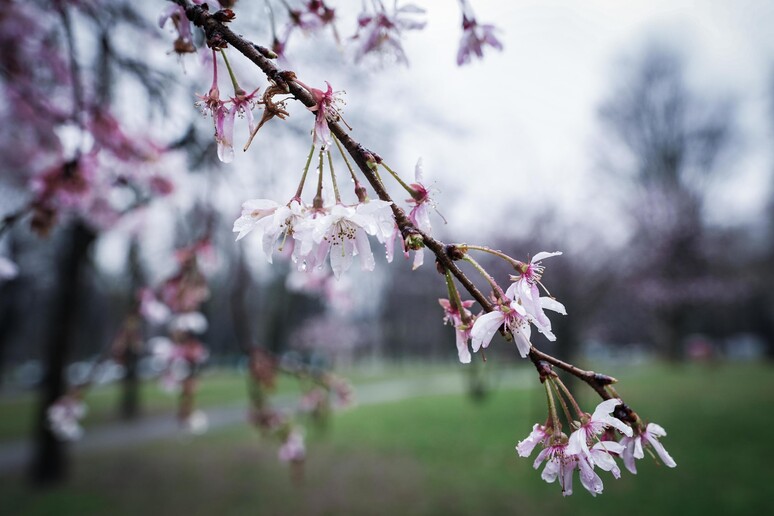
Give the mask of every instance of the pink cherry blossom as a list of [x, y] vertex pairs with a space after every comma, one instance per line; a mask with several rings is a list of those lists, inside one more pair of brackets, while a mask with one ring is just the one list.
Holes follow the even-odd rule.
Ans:
[[179, 421], [180, 429], [184, 432], [193, 435], [201, 435], [207, 432], [209, 425], [209, 420], [207, 414], [201, 410], [194, 410]]
[[47, 409], [47, 416], [49, 427], [56, 437], [63, 441], [74, 441], [80, 439], [83, 434], [83, 430], [79, 422], [86, 414], [87, 410], [85, 404], [81, 401], [69, 395], [65, 395], [60, 398]]
[[[568, 445], [563, 439], [545, 447], [538, 455], [533, 465], [536, 470], [545, 461], [546, 465], [540, 477], [547, 482], [552, 483], [558, 479], [564, 496], [573, 495], [573, 473], [577, 468], [581, 483], [588, 492], [595, 496], [603, 491], [603, 481], [594, 470], [594, 463], [585, 457], [573, 453]], [[599, 453], [605, 454], [605, 451], [597, 449]], [[606, 468], [609, 463], [605, 463]]]
[[225, 163], [231, 162], [234, 156], [233, 143], [233, 133], [236, 110], [227, 108], [226, 102], [220, 98], [217, 77], [217, 58], [213, 49], [213, 79], [211, 87], [209, 91], [206, 95], [196, 95], [199, 99], [197, 105], [204, 115], [209, 115], [213, 118], [215, 129], [215, 137], [218, 147], [218, 158]]
[[519, 441], [516, 447], [518, 455], [522, 457], [528, 457], [538, 444], [547, 444], [552, 434], [551, 428], [539, 424], [535, 424], [529, 436], [522, 441]]
[[581, 426], [574, 432], [570, 436], [568, 448], [569, 452], [583, 457], [593, 464], [594, 462], [589, 449], [589, 442], [594, 440], [609, 427], [613, 427], [625, 435], [632, 436], [632, 429], [622, 421], [611, 415], [616, 407], [622, 404], [621, 399], [613, 398], [602, 402], [597, 406], [594, 412], [590, 417], [587, 413], [581, 419]]
[[649, 423], [643, 432], [635, 436], [629, 436], [623, 437], [620, 443], [624, 448], [621, 454], [625, 467], [633, 474], [637, 474], [635, 460], [644, 458], [644, 454], [643, 445], [650, 445], [664, 464], [668, 467], [672, 468], [676, 467], [676, 463], [657, 438], [667, 436], [666, 431], [659, 425], [653, 423]]
[[337, 204], [319, 217], [308, 218], [298, 226], [294, 234], [297, 243], [300, 244], [299, 255], [304, 257], [306, 267], [321, 266], [329, 254], [331, 268], [336, 278], [350, 267], [354, 256], [359, 256], [362, 269], [369, 271], [374, 270], [375, 262], [367, 235], [377, 235], [383, 225], [379, 222], [391, 211], [391, 202], [372, 200], [354, 207]]
[[[431, 198], [429, 189], [424, 186], [423, 181], [423, 173], [422, 160], [420, 157], [415, 167], [415, 182], [409, 185], [413, 191], [412, 197], [406, 200], [412, 207], [408, 215], [409, 219], [414, 226], [426, 234], [430, 234], [432, 230], [429, 214], [430, 208], [435, 208], [435, 205]], [[388, 262], [392, 261], [394, 250], [394, 239], [401, 234], [397, 224], [393, 224], [394, 227], [393, 232], [387, 245], [387, 254]], [[424, 252], [422, 247], [414, 250], [414, 261], [411, 269], [415, 270], [423, 264], [424, 260]], [[409, 251], [404, 240], [403, 244], [405, 257], [409, 257]]]
[[455, 329], [456, 343], [458, 351], [458, 356], [461, 363], [471, 363], [471, 355], [468, 346], [472, 327], [470, 323], [474, 319], [467, 309], [474, 304], [473, 300], [462, 301], [462, 308], [468, 320], [468, 324], [464, 323], [462, 315], [455, 305], [447, 299], [438, 299], [439, 303], [444, 311], [444, 323], [452, 325]]
[[255, 123], [252, 111], [257, 103], [257, 96], [259, 89], [258, 87], [250, 93], [247, 93], [241, 89], [236, 92], [234, 96], [228, 99], [232, 106], [231, 109], [235, 114], [241, 118], [243, 117], [247, 119], [250, 133], [251, 135], [255, 129]]
[[502, 52], [503, 47], [501, 42], [494, 35], [496, 28], [490, 24], [479, 24], [474, 17], [463, 14], [462, 26], [463, 32], [457, 56], [457, 65], [461, 66], [470, 62], [473, 55], [481, 59], [483, 58], [483, 49], [487, 45]]
[[306, 456], [306, 450], [303, 435], [299, 430], [295, 428], [289, 432], [285, 440], [278, 451], [278, 459], [283, 462], [296, 463], [304, 461]]
[[620, 478], [621, 473], [614, 459], [613, 455], [621, 456], [626, 448], [623, 445], [614, 441], [599, 441], [590, 449], [591, 463], [602, 470], [611, 472], [616, 479]]
[[0, 255], [0, 282], [7, 280], [11, 280], [17, 276], [19, 271], [17, 264], [12, 261], [4, 256]]
[[322, 410], [325, 410], [328, 402], [328, 392], [321, 388], [313, 388], [304, 394], [299, 401], [299, 410], [303, 412], [312, 413]]
[[544, 271], [541, 261], [546, 258], [563, 254], [558, 252], [541, 252], [535, 255], [528, 264], [522, 264], [520, 276], [511, 276], [512, 283], [506, 291], [506, 296], [512, 299], [518, 300], [533, 323], [549, 340], [553, 341], [557, 339], [551, 331], [551, 322], [545, 314], [544, 309], [548, 309], [566, 315], [565, 307], [557, 301], [549, 297], [541, 297], [538, 287]]
[[289, 19], [285, 29], [286, 35], [283, 40], [285, 43], [294, 29], [299, 29], [305, 32], [314, 32], [326, 26], [332, 26], [336, 36], [334, 23], [336, 18], [335, 9], [328, 6], [321, 0], [308, 0], [302, 9], [296, 9], [288, 8], [288, 13]]
[[238, 233], [236, 240], [239, 241], [256, 228], [260, 228], [260, 232], [264, 232], [265, 228], [273, 223], [273, 217], [280, 205], [275, 201], [267, 199], [254, 199], [243, 202], [241, 215], [234, 223], [232, 231]]
[[482, 347], [486, 349], [499, 328], [504, 326], [504, 330], [512, 334], [520, 354], [523, 358], [527, 357], [531, 348], [530, 338], [531, 334], [529, 321], [523, 307], [516, 302], [512, 302], [506, 298], [493, 311], [480, 316], [476, 320], [471, 331], [471, 346], [475, 353]]
[[351, 384], [347, 380], [333, 375], [328, 381], [329, 387], [335, 396], [335, 406], [340, 409], [347, 408], [353, 406], [355, 402], [354, 390]]
[[548, 483], [552, 483], [558, 479], [564, 496], [572, 495], [573, 472], [577, 465], [577, 458], [567, 452], [567, 442], [555, 442], [545, 447], [537, 456], [533, 464], [534, 469], [538, 469], [545, 460], [546, 464], [541, 474], [541, 478]]
[[315, 106], [310, 107], [309, 110], [316, 113], [316, 119], [314, 128], [313, 141], [315, 145], [319, 142], [323, 150], [327, 149], [331, 142], [331, 136], [328, 122], [337, 122], [341, 117], [339, 106], [341, 103], [341, 92], [334, 92], [331, 85], [326, 80], [327, 88], [325, 92], [319, 89], [307, 87], [311, 94], [315, 102]]
[[398, 63], [408, 65], [408, 61], [402, 46], [403, 31], [422, 30], [427, 23], [414, 18], [423, 15], [425, 10], [412, 4], [396, 7], [392, 13], [388, 13], [380, 1], [376, 6], [377, 11], [373, 13], [365, 11], [358, 16], [358, 29], [352, 39], [360, 42], [355, 54], [355, 62], [359, 63], [366, 55], [377, 54], [382, 57], [388, 56], [394, 59]]
[[144, 288], [139, 291], [140, 313], [144, 319], [151, 324], [158, 325], [166, 323], [172, 314], [170, 308], [158, 299], [152, 289], [148, 288]]
[[184, 53], [195, 52], [195, 48], [193, 41], [190, 24], [183, 8], [176, 4], [172, 3], [165, 8], [160, 15], [158, 21], [159, 28], [163, 28], [170, 19], [171, 20], [178, 35], [178, 37], [174, 43], [174, 51], [180, 54]]

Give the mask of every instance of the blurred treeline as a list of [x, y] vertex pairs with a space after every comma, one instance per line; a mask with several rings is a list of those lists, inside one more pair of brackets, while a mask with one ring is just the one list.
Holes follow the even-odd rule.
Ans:
[[[746, 152], [744, 137], [738, 130], [735, 100], [704, 95], [686, 82], [682, 57], [655, 45], [622, 67], [599, 111], [599, 128], [605, 144], [590, 150], [598, 161], [599, 193], [617, 204], [612, 223], [625, 227], [627, 236], [615, 245], [603, 237], [609, 228], [599, 225], [592, 231], [577, 220], [566, 220], [549, 207], [532, 217], [531, 231], [513, 236], [506, 224], [489, 245], [523, 260], [540, 251], [564, 250], [566, 255], [546, 260], [545, 286], [567, 306], [569, 317], [554, 317], [558, 341], [551, 345], [536, 335], [536, 342], [569, 358], [585, 352], [632, 356], [653, 353], [671, 360], [774, 356], [774, 202], [760, 220], [734, 226], [712, 224], [707, 214], [711, 188], [751, 186], [734, 184], [734, 163]], [[240, 246], [233, 243], [230, 230], [232, 219], [211, 208], [206, 213], [207, 224], [212, 225], [219, 264], [208, 277], [211, 296], [203, 307], [210, 325], [203, 336], [214, 363], [236, 363], [246, 343], [261, 345], [278, 354], [293, 350], [347, 363], [360, 359], [420, 357], [450, 360], [454, 355], [452, 328], [443, 327], [437, 298], [446, 297], [445, 286], [431, 262], [415, 272], [399, 256], [391, 266], [379, 266], [373, 281], [351, 280], [349, 301], [331, 308], [320, 294], [288, 290], [289, 263], [267, 268], [250, 266]], [[138, 252], [138, 240], [131, 240], [113, 252], [126, 253], [119, 270], [106, 271], [94, 252], [95, 235], [78, 237], [78, 226], [60, 227], [47, 239], [39, 239], [19, 224], [4, 236], [3, 246], [21, 268], [21, 275], [0, 285], [0, 385], [35, 382], [50, 330], [69, 332], [74, 344], [67, 357], [68, 362], [93, 360], [110, 348], [139, 289], [159, 267], [151, 254]], [[185, 144], [201, 159], [208, 144], [191, 132]], [[511, 271], [497, 261], [482, 259], [503, 281]], [[56, 320], [57, 302], [75, 304], [67, 314], [73, 321]], [[76, 279], [63, 263], [69, 259], [83, 261]], [[204, 218], [198, 205], [184, 219]], [[184, 236], [192, 231], [181, 226], [175, 233]], [[201, 161], [196, 165], [207, 168], [212, 163]]]

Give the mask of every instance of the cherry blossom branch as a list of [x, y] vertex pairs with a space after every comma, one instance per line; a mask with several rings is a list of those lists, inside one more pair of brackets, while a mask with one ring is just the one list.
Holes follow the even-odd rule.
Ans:
[[28, 205], [14, 212], [12, 212], [4, 216], [0, 222], [0, 237], [8, 230], [21, 218], [31, 210], [30, 206]]
[[[492, 251], [482, 246], [447, 245], [415, 227], [404, 212], [392, 199], [376, 173], [376, 168], [382, 161], [380, 157], [353, 139], [340, 123], [328, 120], [328, 125], [332, 134], [349, 154], [375, 192], [378, 198], [390, 203], [395, 220], [403, 236], [417, 235], [421, 237], [423, 245], [435, 255], [439, 271], [448, 270], [481, 306], [487, 312], [493, 311], [495, 307], [454, 262], [465, 258], [465, 248]], [[307, 108], [314, 108], [317, 104], [309, 90], [296, 80], [296, 74], [288, 70], [281, 70], [266, 56], [273, 56], [272, 52], [239, 36], [202, 6], [192, 4], [186, 0], [170, 0], [183, 8], [190, 21], [203, 29], [208, 40], [228, 43], [261, 69], [267, 78], [283, 90], [291, 94]], [[543, 352], [532, 346], [529, 355], [539, 374], [544, 375], [546, 368], [556, 367], [584, 381], [604, 399], [613, 397], [604, 387], [617, 381], [612, 377], [581, 369]]]

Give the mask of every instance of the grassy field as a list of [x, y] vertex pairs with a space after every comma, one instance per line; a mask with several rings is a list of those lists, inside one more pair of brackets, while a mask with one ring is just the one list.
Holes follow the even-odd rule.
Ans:
[[[228, 368], [205, 371], [197, 397], [197, 405], [203, 408], [228, 404], [247, 404], [247, 395], [245, 373]], [[0, 443], [26, 438], [33, 423], [37, 405], [36, 394], [32, 391], [12, 396], [0, 394]], [[414, 363], [401, 364], [383, 364], [377, 367], [346, 372], [344, 376], [357, 386], [382, 381], [418, 378], [425, 374], [452, 373], [460, 369], [454, 364], [444, 363], [419, 365]], [[89, 411], [82, 424], [87, 428], [96, 425], [120, 420], [118, 409], [121, 392], [118, 383], [92, 388], [85, 399]], [[164, 414], [174, 414], [177, 401], [176, 395], [162, 389], [158, 381], [151, 380], [141, 383], [140, 396], [143, 415]], [[299, 393], [299, 383], [295, 378], [279, 375], [276, 394]]]
[[[495, 391], [483, 404], [472, 404], [465, 396], [434, 396], [353, 409], [337, 416], [326, 433], [309, 431], [309, 456], [302, 481], [298, 481], [287, 467], [277, 463], [275, 447], [246, 426], [228, 428], [191, 441], [167, 441], [80, 457], [68, 487], [36, 493], [25, 489], [21, 477], [0, 478], [0, 514], [396, 514], [596, 514], [657, 515], [772, 514], [774, 503], [769, 495], [771, 473], [768, 467], [773, 449], [769, 436], [774, 416], [769, 410], [774, 390], [774, 370], [761, 366], [731, 366], [672, 368], [651, 367], [633, 374], [609, 371], [624, 380], [619, 391], [642, 416], [662, 424], [670, 434], [663, 441], [679, 465], [675, 470], [656, 465], [645, 458], [639, 465], [639, 476], [625, 475], [618, 481], [605, 473], [605, 493], [593, 499], [577, 482], [575, 495], [563, 499], [558, 486], [545, 484], [531, 467], [532, 460], [517, 457], [512, 447], [527, 435], [533, 423], [546, 417], [541, 389]], [[591, 410], [595, 402], [590, 396], [585, 405]]]

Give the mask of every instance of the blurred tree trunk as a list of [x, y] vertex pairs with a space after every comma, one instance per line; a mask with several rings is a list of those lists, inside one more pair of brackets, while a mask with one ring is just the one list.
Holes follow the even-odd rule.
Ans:
[[244, 255], [241, 247], [237, 247], [237, 260], [230, 299], [233, 330], [239, 349], [249, 354], [250, 351], [255, 344], [252, 339], [250, 323], [247, 306], [247, 291], [251, 284], [251, 278], [245, 262]]
[[[5, 362], [7, 358], [6, 355], [13, 337], [13, 333], [21, 316], [19, 306], [20, 295], [23, 287], [21, 279], [18, 277], [13, 279], [0, 283], [0, 386], [2, 386], [4, 381]], [[10, 243], [9, 250], [9, 256], [12, 257], [15, 255], [13, 232], [9, 236]]]
[[657, 348], [664, 358], [670, 362], [675, 363], [683, 361], [685, 357], [683, 352], [681, 338], [685, 310], [680, 308], [668, 308], [663, 310], [657, 311], [655, 318], [655, 335]]
[[122, 386], [120, 406], [120, 413], [122, 420], [134, 420], [140, 415], [140, 389], [138, 369], [140, 356], [141, 334], [139, 314], [139, 302], [136, 297], [138, 290], [143, 283], [142, 271], [139, 256], [139, 246], [137, 241], [134, 237], [130, 242], [129, 257], [130, 289], [131, 301], [131, 314], [137, 317], [137, 328], [125, 328], [129, 334], [125, 337], [129, 340], [124, 343], [122, 359], [125, 371], [122, 381]]
[[44, 374], [40, 390], [40, 403], [36, 418], [34, 451], [30, 474], [32, 483], [36, 485], [51, 485], [60, 483], [65, 480], [68, 468], [66, 444], [59, 440], [50, 429], [47, 417], [47, 409], [66, 393], [65, 366], [74, 343], [76, 312], [81, 300], [80, 281], [90, 245], [95, 238], [95, 233], [80, 221], [73, 224], [68, 230], [60, 257], [58, 271], [59, 279], [51, 319], [48, 323], [46, 342], [44, 350]]
[[132, 345], [126, 349], [124, 364], [125, 371], [122, 383], [122, 391], [120, 409], [121, 418], [125, 420], [134, 420], [140, 415], [140, 390], [138, 370], [139, 354]]

